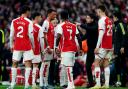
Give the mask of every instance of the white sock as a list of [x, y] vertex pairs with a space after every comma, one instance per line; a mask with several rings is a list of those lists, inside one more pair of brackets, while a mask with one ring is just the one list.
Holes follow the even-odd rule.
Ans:
[[28, 81], [30, 76], [31, 68], [25, 68], [25, 87], [26, 89], [29, 85], [29, 82]]
[[32, 85], [36, 85], [36, 81], [38, 68], [36, 66], [34, 69], [33, 67], [32, 76]]
[[109, 86], [109, 82], [110, 74], [110, 70], [109, 66], [104, 68], [105, 74], [105, 85], [108, 86]]
[[39, 83], [40, 87], [44, 86], [43, 81], [43, 71], [44, 63], [42, 63], [40, 69], [40, 74], [39, 72], [40, 78], [40, 85]]
[[68, 88], [75, 88], [74, 84], [73, 75], [73, 68], [71, 67], [66, 67], [67, 74], [68, 80]]
[[68, 85], [67, 84], [67, 79], [68, 81], [67, 77], [66, 68], [64, 65], [61, 65], [60, 68], [60, 75], [59, 73], [60, 77], [60, 86]]
[[11, 71], [11, 78], [12, 76], [11, 85], [12, 89], [16, 83], [16, 78], [17, 72], [17, 68], [13, 68], [12, 66]]
[[44, 65], [43, 74], [44, 86], [48, 86], [48, 77], [49, 69], [49, 65], [47, 63]]
[[95, 72], [93, 73], [95, 73], [96, 85], [101, 86], [100, 81], [100, 67], [95, 67]]

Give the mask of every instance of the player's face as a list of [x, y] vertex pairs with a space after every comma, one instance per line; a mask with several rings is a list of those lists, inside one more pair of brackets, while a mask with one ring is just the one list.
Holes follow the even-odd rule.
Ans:
[[113, 21], [116, 22], [117, 21], [117, 17], [113, 16]]
[[101, 14], [101, 10], [99, 9], [98, 8], [96, 12], [99, 17], [100, 17]]
[[53, 12], [50, 13], [51, 20], [52, 19], [56, 18], [57, 13], [53, 11]]
[[86, 23], [90, 23], [94, 20], [89, 16], [87, 15], [86, 18]]
[[57, 19], [53, 20], [50, 22], [52, 23], [54, 27], [56, 27], [58, 23]]
[[31, 13], [32, 12], [28, 11], [26, 13], [28, 18], [29, 16], [30, 18]]
[[38, 22], [39, 24], [42, 20], [42, 19], [41, 15], [37, 17]]

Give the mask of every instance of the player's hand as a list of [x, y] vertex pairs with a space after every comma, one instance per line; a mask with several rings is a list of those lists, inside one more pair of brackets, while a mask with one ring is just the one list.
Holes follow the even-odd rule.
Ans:
[[120, 50], [121, 54], [125, 53], [124, 52], [124, 50], [123, 46]]
[[81, 50], [79, 50], [78, 53], [79, 56], [82, 56], [83, 51]]
[[60, 57], [60, 53], [61, 53], [59, 49], [57, 48], [55, 48], [55, 52], [58, 57]]
[[43, 56], [44, 58], [45, 53], [43, 50], [41, 53], [42, 58]]
[[52, 54], [52, 51], [50, 47], [47, 47], [46, 51], [48, 54]]
[[95, 48], [94, 53], [97, 54], [99, 53], [99, 48]]
[[74, 23], [78, 26], [82, 25], [80, 24], [82, 23], [76, 22]]
[[13, 52], [13, 48], [10, 48], [10, 51]]

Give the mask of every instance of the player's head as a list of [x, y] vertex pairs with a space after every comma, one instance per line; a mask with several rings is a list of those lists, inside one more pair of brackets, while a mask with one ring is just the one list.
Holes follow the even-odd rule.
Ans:
[[92, 23], [93, 22], [95, 18], [94, 14], [90, 14], [92, 13], [86, 15], [86, 23]]
[[115, 22], [119, 20], [122, 20], [122, 14], [119, 12], [114, 12], [113, 15], [113, 21]]
[[47, 14], [47, 16], [51, 19], [57, 18], [56, 17], [57, 13], [56, 12], [54, 9], [48, 9]]
[[106, 9], [104, 5], [99, 5], [101, 6], [98, 6], [97, 10], [97, 14], [99, 17], [105, 14], [106, 13]]
[[67, 20], [69, 18], [69, 14], [67, 10], [64, 10], [60, 12], [60, 18], [63, 20]]
[[30, 17], [30, 7], [29, 7], [25, 5], [26, 6], [21, 7], [20, 13], [21, 15], [24, 14], [28, 17], [29, 15]]
[[51, 22], [55, 28], [57, 26], [58, 22], [57, 18], [53, 18], [55, 19], [51, 20]]
[[41, 17], [42, 17], [40, 13], [38, 12], [36, 12], [32, 14], [32, 19], [36, 21], [38, 23], [40, 23], [42, 19]]

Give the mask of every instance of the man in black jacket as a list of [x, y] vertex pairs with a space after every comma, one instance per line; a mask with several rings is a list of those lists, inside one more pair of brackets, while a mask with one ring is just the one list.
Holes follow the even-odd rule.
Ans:
[[[86, 24], [82, 24], [78, 27], [79, 29], [83, 34], [83, 36], [84, 38], [85, 36], [86, 35], [87, 41], [88, 51], [87, 52], [86, 67], [87, 74], [88, 82], [87, 88], [92, 87], [93, 87], [94, 83], [93, 79], [92, 72], [91, 68], [95, 58], [94, 54], [94, 50], [96, 47], [97, 42], [98, 38], [98, 24], [95, 19], [95, 16], [92, 14], [87, 14], [86, 17]], [[85, 30], [80, 29], [82, 28]], [[85, 34], [83, 33], [85, 33], [87, 34]]]
[[125, 34], [126, 27], [125, 26], [121, 20], [121, 14], [119, 12], [115, 12], [113, 15], [114, 26], [115, 24], [113, 31], [113, 42], [114, 50], [115, 64], [116, 77], [115, 75], [116, 79], [115, 77], [116, 81], [115, 79], [116, 82], [116, 85], [119, 84], [118, 86], [121, 85], [121, 80], [123, 84], [123, 79], [121, 79], [121, 74], [123, 69], [124, 61], [124, 56], [122, 52], [119, 51], [123, 49], [123, 46]]

